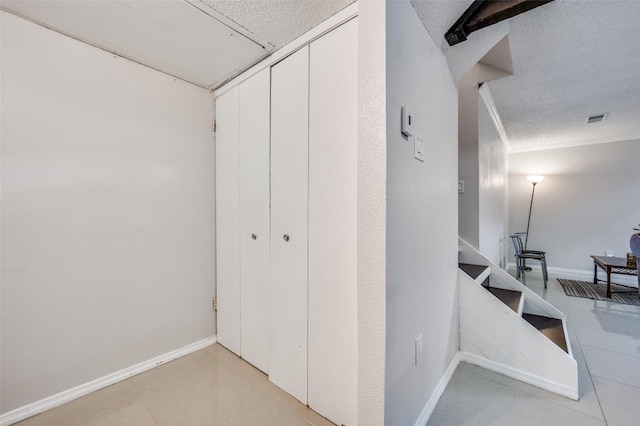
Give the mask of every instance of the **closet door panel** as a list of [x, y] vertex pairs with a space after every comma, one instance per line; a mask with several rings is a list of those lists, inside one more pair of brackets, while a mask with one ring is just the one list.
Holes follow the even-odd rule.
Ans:
[[357, 20], [353, 19], [310, 44], [309, 153], [309, 234], [308, 331], [309, 335], [308, 360], [308, 400], [310, 407], [338, 424], [358, 425], [357, 407], [357, 161]]
[[237, 87], [216, 98], [216, 278], [216, 290], [218, 302], [217, 321], [217, 341], [236, 354], [241, 354], [240, 326], [240, 258], [239, 235], [239, 92]]
[[240, 85], [240, 176], [240, 268], [241, 290], [241, 357], [262, 371], [267, 372], [269, 361], [269, 247], [270, 243], [269, 198], [270, 104], [270, 69], [267, 68]]
[[271, 381], [305, 404], [307, 400], [307, 232], [308, 200], [308, 46], [272, 66], [271, 115], [271, 288], [271, 339], [269, 374]]

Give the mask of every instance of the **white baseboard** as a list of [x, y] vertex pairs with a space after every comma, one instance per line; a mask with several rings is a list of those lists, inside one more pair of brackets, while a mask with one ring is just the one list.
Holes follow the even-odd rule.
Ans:
[[[592, 282], [594, 273], [593, 269], [589, 270], [581, 270], [557, 267], [547, 267], [549, 273], [561, 278], [577, 280]], [[612, 274], [611, 281], [614, 283], [632, 287], [638, 287], [638, 281], [637, 276], [628, 275]], [[540, 265], [530, 264], [526, 265], [541, 276], [541, 269]], [[515, 264], [509, 263], [507, 270], [510, 274], [515, 274]], [[598, 272], [598, 279], [603, 280], [607, 278], [605, 272], [599, 269]]]
[[441, 378], [433, 393], [422, 410], [418, 418], [415, 423], [415, 426], [425, 426], [434, 410], [438, 402], [445, 390], [452, 376], [460, 362], [460, 352], [457, 352], [454, 356], [452, 360], [444, 374]]
[[460, 360], [504, 375], [512, 378], [532, 385], [574, 400], [579, 400], [579, 395], [577, 390], [571, 389], [561, 384], [521, 371], [470, 353], [466, 352], [460, 352]]
[[216, 336], [212, 336], [193, 343], [143, 362], [72, 388], [35, 402], [18, 408], [4, 414], [0, 415], [0, 426], [7, 426], [66, 403], [83, 396], [149, 370], [176, 359], [216, 343]]

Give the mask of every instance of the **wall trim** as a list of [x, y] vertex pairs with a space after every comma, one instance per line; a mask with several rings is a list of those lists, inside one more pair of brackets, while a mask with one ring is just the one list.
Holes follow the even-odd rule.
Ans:
[[542, 151], [575, 147], [580, 146], [599, 144], [632, 141], [640, 139], [640, 134], [636, 133], [627, 134], [610, 136], [588, 140], [568, 141], [544, 145], [537, 145], [521, 147], [512, 149], [511, 154], [525, 153], [529, 152]]
[[512, 148], [507, 136], [506, 131], [501, 120], [501, 118], [490, 91], [488, 85], [483, 83], [479, 87], [478, 92], [486, 108], [505, 147], [507, 155], [512, 152]]
[[30, 417], [61, 405], [81, 397], [149, 370], [216, 343], [218, 336], [211, 336], [177, 349], [102, 377], [80, 385], [43, 399], [18, 408], [4, 414], [0, 415], [0, 426], [7, 426]]
[[450, 381], [452, 376], [461, 360], [461, 352], [457, 351], [451, 362], [435, 388], [431, 396], [425, 405], [416, 421], [414, 426], [425, 426], [427, 423], [437, 404]]
[[[593, 279], [593, 269], [589, 270], [583, 270], [555, 267], [547, 267], [548, 273], [564, 278], [591, 282]], [[612, 277], [612, 282], [614, 283], [632, 287], [637, 287], [638, 285], [637, 276], [631, 275], [626, 275], [614, 274]], [[526, 264], [541, 277], [541, 266], [538, 264]], [[511, 274], [515, 274], [515, 263], [509, 263], [507, 269]], [[605, 272], [600, 269], [598, 271], [598, 279], [603, 280], [607, 278]]]
[[467, 352], [460, 352], [460, 361], [469, 363], [506, 376], [555, 393], [577, 401], [579, 397], [578, 391], [553, 381], [544, 379], [540, 377], [521, 371]]

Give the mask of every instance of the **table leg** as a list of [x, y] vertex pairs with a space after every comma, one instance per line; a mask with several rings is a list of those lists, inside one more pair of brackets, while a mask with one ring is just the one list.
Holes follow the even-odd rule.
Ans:
[[607, 298], [611, 298], [611, 267], [607, 267], [606, 271], [607, 273]]

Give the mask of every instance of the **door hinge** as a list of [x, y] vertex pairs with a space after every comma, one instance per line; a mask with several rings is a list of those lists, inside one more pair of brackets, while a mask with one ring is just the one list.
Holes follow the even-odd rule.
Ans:
[[212, 126], [213, 132], [216, 132], [217, 127], [216, 120], [213, 120], [213, 122]]
[[212, 307], [214, 311], [217, 311], [217, 298], [213, 298], [212, 303]]

